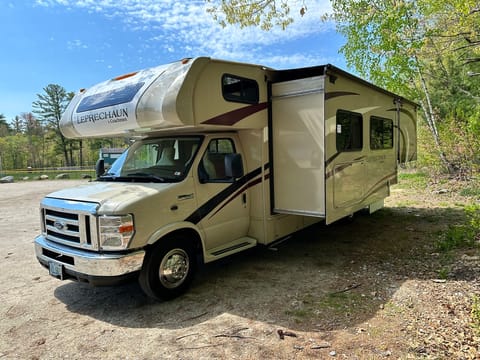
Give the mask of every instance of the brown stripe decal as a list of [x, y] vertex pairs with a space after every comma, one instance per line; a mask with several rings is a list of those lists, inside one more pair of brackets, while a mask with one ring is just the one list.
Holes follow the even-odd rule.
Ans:
[[251, 115], [262, 110], [266, 109], [268, 104], [265, 102], [260, 104], [251, 105], [228, 112], [217, 116], [203, 122], [201, 124], [230, 126], [234, 125], [238, 122]]
[[[226, 201], [219, 209], [212, 214], [209, 218], [211, 218], [214, 216], [227, 205], [246, 190], [249, 188], [261, 183], [262, 179], [262, 177], [260, 177], [250, 182], [234, 194], [233, 194], [231, 198]], [[264, 177], [265, 180], [269, 179], [270, 175], [271, 174], [266, 174]]]

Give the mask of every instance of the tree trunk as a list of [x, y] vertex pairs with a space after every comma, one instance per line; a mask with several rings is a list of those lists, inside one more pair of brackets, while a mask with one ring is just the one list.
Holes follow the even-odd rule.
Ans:
[[426, 82], [421, 71], [419, 69], [419, 74], [423, 92], [425, 97], [425, 101], [421, 101], [421, 107], [423, 111], [428, 127], [433, 137], [435, 145], [437, 149], [440, 159], [442, 163], [450, 174], [452, 174], [455, 172], [455, 168], [453, 164], [449, 161], [445, 153], [442, 148], [441, 140], [437, 128], [435, 116], [431, 102], [430, 95], [427, 87]]
[[68, 153], [68, 151], [65, 139], [62, 133], [59, 134], [60, 136], [62, 148], [63, 153], [65, 162], [65, 166], [70, 166], [69, 158]]
[[79, 166], [82, 167], [83, 165], [83, 140], [79, 140]]

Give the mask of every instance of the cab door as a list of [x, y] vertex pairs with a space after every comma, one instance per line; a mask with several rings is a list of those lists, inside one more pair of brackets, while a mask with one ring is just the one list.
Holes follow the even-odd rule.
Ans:
[[249, 226], [249, 201], [246, 187], [240, 179], [229, 178], [226, 173], [225, 158], [228, 154], [241, 153], [240, 145], [235, 136], [207, 137], [206, 144], [200, 152], [196, 178], [197, 176], [196, 186], [199, 208], [197, 212], [200, 228], [204, 231], [205, 249], [207, 251], [225, 246], [234, 241], [247, 235]]

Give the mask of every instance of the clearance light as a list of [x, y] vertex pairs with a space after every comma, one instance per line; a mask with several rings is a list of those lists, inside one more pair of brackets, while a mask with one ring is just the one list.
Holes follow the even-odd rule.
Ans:
[[112, 79], [113, 81], [117, 81], [125, 79], [133, 76], [137, 74], [139, 72], [132, 72], [127, 74], [121, 75]]

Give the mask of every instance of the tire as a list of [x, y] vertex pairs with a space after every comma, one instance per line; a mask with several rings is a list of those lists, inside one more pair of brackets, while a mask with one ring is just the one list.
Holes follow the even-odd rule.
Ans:
[[177, 236], [162, 240], [147, 252], [139, 278], [140, 285], [145, 294], [157, 300], [170, 300], [184, 293], [188, 288], [193, 279], [196, 268], [196, 259], [194, 250], [191, 242], [181, 236]]

